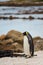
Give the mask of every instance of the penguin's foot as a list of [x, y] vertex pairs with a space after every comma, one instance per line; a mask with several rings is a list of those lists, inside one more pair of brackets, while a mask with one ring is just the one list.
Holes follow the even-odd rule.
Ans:
[[24, 54], [24, 57], [27, 58], [31, 58], [31, 56], [27, 55]]
[[23, 56], [26, 57], [28, 56], [24, 54]]
[[27, 55], [26, 58], [30, 58], [32, 57]]
[[31, 56], [27, 56], [27, 58], [31, 58]]

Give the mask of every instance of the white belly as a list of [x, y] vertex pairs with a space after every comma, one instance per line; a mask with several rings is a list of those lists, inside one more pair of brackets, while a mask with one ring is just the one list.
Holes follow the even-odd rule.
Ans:
[[23, 45], [24, 49], [24, 54], [29, 55], [30, 55], [30, 51], [29, 47], [30, 49], [28, 40], [27, 36], [24, 36], [24, 47]]

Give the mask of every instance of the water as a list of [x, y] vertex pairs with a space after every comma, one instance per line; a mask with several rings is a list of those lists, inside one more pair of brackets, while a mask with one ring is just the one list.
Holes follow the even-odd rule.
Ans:
[[[30, 33], [33, 37], [38, 36], [43, 37], [43, 20], [33, 19], [35, 20], [29, 20], [25, 19], [27, 20], [21, 19], [15, 19], [11, 20], [7, 19], [7, 20], [0, 19], [0, 35], [5, 34], [9, 31], [12, 30], [16, 30], [22, 32], [26, 31], [30, 32]], [[12, 16], [14, 16], [22, 18], [23, 17], [29, 17], [30, 15], [36, 18], [39, 17], [43, 17], [43, 14], [26, 14], [18, 15], [17, 13], [20, 11], [29, 10], [31, 9], [31, 11], [36, 10], [40, 11], [39, 10], [40, 8], [42, 12], [43, 10], [43, 6], [39, 6], [25, 7], [10, 7], [0, 6], [0, 16], [9, 16], [7, 17]], [[15, 13], [16, 13], [16, 14], [15, 14]]]
[[0, 2], [3, 2], [8, 1], [10, 0], [0, 0]]
[[[28, 15], [24, 15], [22, 14], [23, 15], [18, 15], [18, 13], [21, 13], [25, 11], [31, 11], [29, 12], [39, 11], [43, 11], [43, 6], [35, 6], [23, 7], [10, 7], [2, 6], [4, 7], [0, 6], [0, 15], [3, 16], [12, 16], [10, 15], [15, 16], [20, 16], [18, 17], [24, 16], [28, 17], [30, 15], [26, 14]], [[43, 14], [38, 15], [34, 14], [36, 15], [32, 15], [32, 16], [41, 17], [39, 16], [43, 17]]]

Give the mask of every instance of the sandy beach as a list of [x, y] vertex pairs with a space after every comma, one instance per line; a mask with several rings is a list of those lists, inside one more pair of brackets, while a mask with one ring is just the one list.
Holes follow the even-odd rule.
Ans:
[[33, 65], [31, 64], [36, 65], [43, 65], [43, 51], [39, 51], [34, 53], [38, 55], [31, 58], [26, 59], [25, 57], [6, 57], [0, 58], [0, 65]]

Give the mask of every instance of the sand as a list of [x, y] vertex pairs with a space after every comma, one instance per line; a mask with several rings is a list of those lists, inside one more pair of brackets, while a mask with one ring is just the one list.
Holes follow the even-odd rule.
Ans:
[[34, 53], [38, 55], [31, 58], [26, 59], [25, 57], [6, 57], [0, 58], [0, 65], [43, 65], [43, 51], [39, 51]]

